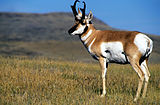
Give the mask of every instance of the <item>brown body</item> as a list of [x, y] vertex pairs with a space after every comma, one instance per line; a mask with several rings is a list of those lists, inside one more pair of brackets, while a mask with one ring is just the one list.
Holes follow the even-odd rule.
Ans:
[[85, 44], [85, 46], [87, 49], [89, 45], [90, 45], [94, 38], [95, 38], [95, 40], [91, 48], [93, 53], [94, 52], [99, 58], [102, 55], [101, 52], [100, 46], [102, 42], [117, 42], [117, 41], [122, 43], [123, 44], [124, 52], [128, 55], [132, 53], [132, 52], [136, 53], [134, 52], [137, 51], [139, 52], [137, 47], [134, 43], [134, 39], [136, 35], [140, 33], [141, 32], [131, 31], [118, 31], [106, 30], [104, 31], [100, 30], [96, 30], [92, 24], [91, 24], [88, 29], [88, 31], [87, 31], [82, 35], [80, 36], [81, 38], [85, 36], [89, 31], [89, 30], [93, 30], [92, 34], [84, 41], [81, 41], [84, 43], [87, 39], [88, 41], [89, 42]]
[[84, 9], [82, 9], [81, 8], [82, 14], [78, 8], [78, 14], [76, 11], [76, 4], [79, 0], [76, 0], [73, 6], [71, 6], [75, 17], [75, 25], [67, 32], [72, 35], [79, 35], [80, 39], [91, 55], [99, 61], [102, 70], [103, 90], [102, 97], [105, 96], [106, 92], [105, 85], [106, 74], [108, 66], [108, 63], [130, 64], [139, 76], [139, 81], [137, 93], [135, 98], [134, 101], [138, 101], [137, 100], [140, 95], [142, 87], [144, 80], [145, 80], [144, 90], [142, 96], [145, 97], [147, 89], [148, 82], [150, 75], [147, 62], [150, 54], [151, 54], [153, 46], [153, 43], [151, 39], [144, 34], [139, 32], [133, 31], [114, 31], [108, 30], [104, 31], [100, 30], [96, 30], [91, 22], [93, 15], [91, 11], [88, 16], [87, 18], [85, 15], [85, 10], [86, 6], [84, 1]]

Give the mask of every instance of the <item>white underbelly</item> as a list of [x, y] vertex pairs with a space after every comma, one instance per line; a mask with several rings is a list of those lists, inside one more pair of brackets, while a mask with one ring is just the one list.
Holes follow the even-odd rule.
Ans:
[[124, 49], [123, 51], [123, 46], [121, 42], [105, 42], [103, 43], [102, 43], [101, 47], [101, 51], [103, 56], [107, 58], [106, 59], [109, 61], [107, 62], [116, 63], [124, 64], [129, 62], [126, 55], [125, 54]]
[[109, 51], [106, 55], [106, 58], [109, 62], [114, 63], [123, 63], [121, 64], [125, 63], [128, 63], [128, 59], [127, 58], [123, 52], [117, 52], [119, 53], [115, 52], [110, 51], [110, 53]]

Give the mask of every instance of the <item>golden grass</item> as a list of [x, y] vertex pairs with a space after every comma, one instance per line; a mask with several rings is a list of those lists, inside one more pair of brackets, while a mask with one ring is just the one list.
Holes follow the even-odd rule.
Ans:
[[138, 83], [138, 77], [129, 65], [125, 66], [117, 65], [109, 65], [109, 69], [107, 73], [107, 94], [105, 98], [100, 98], [102, 87], [101, 73], [100, 68], [98, 64], [89, 64], [85, 63], [77, 62], [57, 61], [45, 58], [40, 57], [40, 58], [14, 57], [0, 57], [0, 105], [40, 105], [38, 104], [47, 105], [90, 105], [121, 104], [160, 104], [160, 72], [159, 67], [160, 69], [160, 64], [154, 64], [150, 65], [151, 78], [150, 79], [146, 98], [140, 98], [137, 103], [132, 102], [135, 95]]

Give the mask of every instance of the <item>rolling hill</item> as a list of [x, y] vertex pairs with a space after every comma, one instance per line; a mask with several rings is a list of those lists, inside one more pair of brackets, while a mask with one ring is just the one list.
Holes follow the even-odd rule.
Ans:
[[[71, 40], [68, 34], [68, 29], [73, 25], [74, 19], [72, 14], [70, 13], [56, 13], [42, 14], [38, 14], [20, 13], [0, 13], [0, 41], [31, 41], [50, 40]], [[98, 29], [113, 29], [101, 21], [95, 18], [94, 17], [93, 21]], [[72, 39], [73, 41], [73, 38]]]
[[[72, 37], [68, 35], [68, 29], [72, 26], [74, 21], [73, 16], [71, 13], [54, 13], [42, 14], [20, 13], [0, 13], [0, 55], [10, 56], [14, 55], [29, 56], [43, 56], [56, 59], [68, 60], [91, 61], [92, 61], [92, 59], [81, 43], [78, 37]], [[153, 35], [149, 35], [154, 42], [154, 48], [153, 53], [151, 57], [151, 62], [158, 63], [160, 63], [160, 36]], [[100, 20], [94, 17], [93, 22], [94, 24], [97, 29], [106, 30], [118, 30], [116, 29], [111, 27]]]

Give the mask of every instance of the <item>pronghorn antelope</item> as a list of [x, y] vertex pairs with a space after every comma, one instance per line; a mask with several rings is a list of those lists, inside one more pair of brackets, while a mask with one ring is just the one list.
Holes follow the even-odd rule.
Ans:
[[136, 31], [116, 31], [106, 30], [104, 31], [95, 29], [91, 21], [93, 17], [91, 10], [88, 16], [85, 15], [86, 4], [83, 1], [84, 7], [85, 8], [78, 8], [78, 13], [76, 10], [76, 3], [80, 1], [76, 0], [73, 6], [71, 6], [75, 19], [75, 23], [73, 27], [68, 31], [70, 35], [77, 35], [81, 38], [80, 39], [92, 57], [99, 61], [102, 71], [103, 88], [102, 95], [100, 96], [104, 97], [106, 93], [105, 81], [107, 69], [108, 67], [108, 63], [129, 64], [130, 64], [138, 75], [139, 77], [139, 82], [137, 92], [134, 101], [137, 101], [140, 95], [142, 86], [145, 79], [144, 89], [143, 92], [142, 97], [145, 97], [147, 89], [147, 86], [150, 75], [148, 68], [148, 64], [147, 64], [149, 56], [152, 52], [153, 44], [152, 40], [144, 34]]

